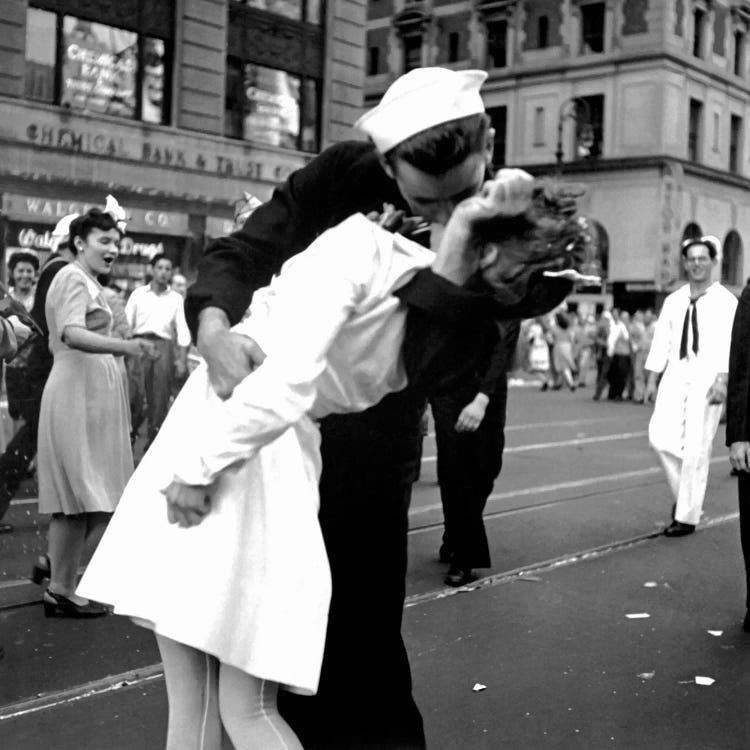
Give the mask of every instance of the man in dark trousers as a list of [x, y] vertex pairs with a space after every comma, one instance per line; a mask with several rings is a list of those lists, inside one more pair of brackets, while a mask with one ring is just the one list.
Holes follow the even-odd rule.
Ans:
[[488, 568], [491, 564], [490, 553], [483, 517], [484, 508], [502, 466], [507, 396], [507, 371], [513, 357], [520, 329], [517, 320], [498, 326], [489, 326], [474, 369], [466, 373], [462, 381], [441, 386], [440, 391], [429, 398], [435, 427], [437, 450], [437, 472], [444, 518], [444, 532], [439, 554], [441, 562], [449, 563], [450, 567], [444, 581], [449, 586], [462, 586], [477, 579], [473, 568]]
[[750, 634], [750, 282], [743, 290], [739, 299], [732, 330], [727, 390], [726, 423], [726, 444], [729, 448], [730, 463], [738, 481], [740, 533], [746, 576], [746, 610], [743, 622], [743, 629]]
[[[228, 396], [236, 384], [249, 373], [259, 354], [255, 343], [228, 330], [243, 316], [253, 292], [267, 283], [285, 260], [305, 249], [317, 235], [355, 213], [381, 213], [387, 203], [398, 211], [444, 225], [456, 203], [480, 190], [491, 166], [493, 134], [478, 90], [486, 77], [485, 72], [426, 68], [411, 71], [393, 84], [379, 105], [357, 123], [373, 142], [342, 142], [327, 149], [275, 191], [271, 200], [256, 209], [241, 230], [210, 245], [186, 301], [186, 317], [208, 366], [212, 384], [220, 396]], [[307, 750], [411, 750], [425, 747], [422, 719], [414, 701], [409, 665], [400, 630], [405, 589], [408, 507], [421, 456], [420, 416], [425, 397], [408, 388], [360, 414], [329, 416], [321, 422], [323, 471], [320, 483], [320, 521], [331, 567], [333, 590], [319, 692], [313, 699], [282, 693], [280, 708]], [[418, 274], [398, 295], [420, 314], [409, 318], [404, 353], [422, 376], [430, 377], [430, 337], [421, 337], [423, 320], [436, 317], [448, 328], [457, 320], [476, 319], [475, 309], [487, 303], [486, 295], [462, 289], [430, 270]], [[545, 309], [562, 299], [571, 287], [566, 283], [549, 283]], [[522, 202], [528, 201], [528, 182], [510, 179], [507, 189]]]

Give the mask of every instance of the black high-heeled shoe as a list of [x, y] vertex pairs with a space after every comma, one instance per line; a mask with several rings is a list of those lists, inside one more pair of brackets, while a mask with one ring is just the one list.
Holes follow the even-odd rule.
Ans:
[[32, 567], [31, 581], [40, 586], [46, 580], [50, 579], [51, 575], [51, 566], [50, 559], [48, 555], [39, 556], [37, 563]]
[[46, 590], [43, 596], [43, 601], [45, 617], [60, 617], [78, 619], [99, 617], [107, 615], [109, 611], [105, 606], [99, 603], [90, 601], [86, 604], [78, 604], [66, 597]]

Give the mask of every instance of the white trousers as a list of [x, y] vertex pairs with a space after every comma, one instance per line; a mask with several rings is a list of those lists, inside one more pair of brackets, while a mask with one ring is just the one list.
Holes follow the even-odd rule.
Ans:
[[710, 406], [705, 409], [702, 425], [688, 419], [685, 426], [684, 445], [679, 455], [665, 446], [658, 445], [652, 438], [651, 444], [663, 468], [667, 481], [676, 503], [675, 520], [696, 526], [700, 521], [708, 478], [713, 439], [718, 429], [722, 406]]

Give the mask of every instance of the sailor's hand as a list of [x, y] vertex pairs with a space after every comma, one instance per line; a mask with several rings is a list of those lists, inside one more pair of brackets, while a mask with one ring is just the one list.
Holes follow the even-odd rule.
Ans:
[[707, 397], [708, 403], [712, 405], [719, 405], [725, 402], [727, 394], [727, 387], [726, 380], [719, 377], [717, 377], [708, 390]]
[[750, 472], [750, 442], [744, 441], [739, 441], [731, 444], [729, 448], [729, 458], [732, 468], [737, 471]]
[[199, 329], [197, 347], [199, 352], [206, 362], [208, 367], [209, 382], [219, 397], [225, 399], [230, 397], [235, 387], [248, 375], [265, 360], [266, 355], [253, 339], [231, 331], [226, 323], [220, 324], [214, 322], [205, 324], [202, 321]]
[[493, 180], [486, 181], [477, 194], [466, 199], [457, 205], [449, 224], [454, 220], [472, 223], [493, 218], [518, 216], [526, 211], [532, 203], [533, 191], [535, 183], [533, 177], [525, 171], [518, 169], [501, 169]]
[[484, 418], [488, 401], [488, 397], [484, 394], [480, 393], [467, 405], [462, 410], [457, 420], [455, 427], [457, 432], [473, 432], [477, 430], [481, 424]]

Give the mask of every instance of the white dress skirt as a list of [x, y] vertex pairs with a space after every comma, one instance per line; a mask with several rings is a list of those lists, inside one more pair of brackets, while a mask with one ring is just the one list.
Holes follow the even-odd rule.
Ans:
[[116, 614], [125, 615], [167, 637], [215, 656], [222, 662], [296, 692], [314, 694], [317, 689], [326, 631], [331, 584], [328, 563], [318, 520], [319, 433], [313, 421], [306, 416], [248, 460], [224, 472], [217, 481], [210, 511], [199, 525], [187, 529], [168, 523], [166, 500], [161, 491], [172, 481], [173, 456], [180, 451], [185, 437], [193, 432], [206, 402], [209, 387], [204, 364], [193, 373], [176, 400], [155, 441], [129, 481], [116, 512], [77, 590], [79, 595], [112, 605]]

